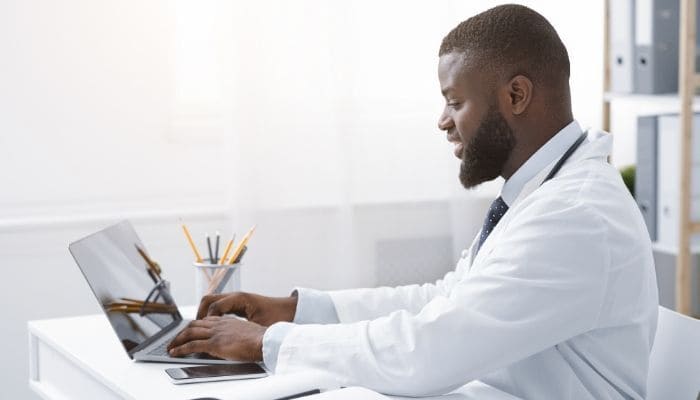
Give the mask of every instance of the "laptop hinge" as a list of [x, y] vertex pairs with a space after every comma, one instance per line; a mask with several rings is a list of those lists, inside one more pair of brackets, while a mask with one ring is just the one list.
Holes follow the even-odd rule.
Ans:
[[158, 340], [178, 327], [183, 321], [182, 317], [180, 316], [178, 311], [177, 319], [157, 333], [151, 336], [143, 342], [137, 346], [128, 351], [129, 356], [133, 359], [133, 355], [138, 352], [142, 350]]

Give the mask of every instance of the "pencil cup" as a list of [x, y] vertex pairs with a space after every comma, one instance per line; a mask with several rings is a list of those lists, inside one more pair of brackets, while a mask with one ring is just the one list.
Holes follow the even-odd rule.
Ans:
[[211, 264], [209, 259], [205, 259], [202, 263], [194, 262], [195, 272], [195, 289], [196, 303], [198, 304], [203, 296], [209, 294], [215, 294], [240, 291], [240, 269], [243, 264], [239, 263], [228, 265]]

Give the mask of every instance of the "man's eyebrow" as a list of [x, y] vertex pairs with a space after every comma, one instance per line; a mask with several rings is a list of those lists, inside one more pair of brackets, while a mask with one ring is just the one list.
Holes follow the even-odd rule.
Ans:
[[448, 92], [449, 92], [453, 90], [453, 88], [452, 86], [449, 86], [442, 88], [441, 92], [443, 96], [446, 96]]

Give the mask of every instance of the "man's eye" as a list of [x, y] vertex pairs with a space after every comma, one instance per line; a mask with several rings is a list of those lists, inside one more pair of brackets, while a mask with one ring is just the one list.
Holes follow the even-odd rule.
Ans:
[[447, 105], [452, 108], [457, 108], [462, 103], [456, 102], [448, 102]]

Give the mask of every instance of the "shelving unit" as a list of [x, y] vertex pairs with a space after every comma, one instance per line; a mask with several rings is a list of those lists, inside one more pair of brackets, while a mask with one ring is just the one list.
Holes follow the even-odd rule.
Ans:
[[681, 100], [681, 154], [680, 161], [681, 181], [679, 227], [679, 248], [676, 272], [676, 309], [681, 313], [689, 315], [691, 311], [691, 298], [692, 290], [690, 273], [691, 259], [690, 239], [693, 234], [700, 232], [700, 224], [691, 220], [691, 188], [692, 158], [691, 147], [693, 127], [693, 103], [695, 90], [700, 86], [700, 76], [695, 71], [696, 27], [696, 0], [681, 0], [680, 19], [679, 52], [679, 93]]
[[692, 155], [691, 151], [693, 112], [698, 109], [698, 105], [694, 104], [696, 89], [700, 89], [700, 75], [695, 72], [696, 28], [696, 0], [680, 0], [679, 57], [679, 89], [677, 95], [618, 95], [610, 93], [610, 68], [609, 64], [610, 34], [609, 30], [610, 14], [610, 0], [604, 0], [604, 43], [603, 116], [602, 121], [603, 129], [609, 132], [611, 124], [611, 101], [617, 98], [637, 98], [641, 100], [666, 102], [668, 104], [678, 104], [680, 110], [681, 126], [680, 170], [681, 174], [679, 201], [679, 241], [677, 251], [676, 278], [675, 293], [676, 299], [675, 303], [677, 311], [686, 315], [691, 315], [693, 283], [691, 279], [691, 262], [692, 258], [691, 237], [700, 232], [700, 222], [691, 220], [691, 173]]
[[604, 68], [603, 79], [603, 94], [602, 117], [602, 127], [604, 131], [609, 132], [611, 131], [610, 110], [610, 103], [612, 99], [609, 94], [610, 90], [611, 73], [610, 70], [610, 32], [609, 28], [610, 22], [610, 6], [609, 4], [610, 0], [605, 0], [603, 5], [604, 11], [604, 31], [603, 35], [604, 41], [604, 51], [603, 64]]

